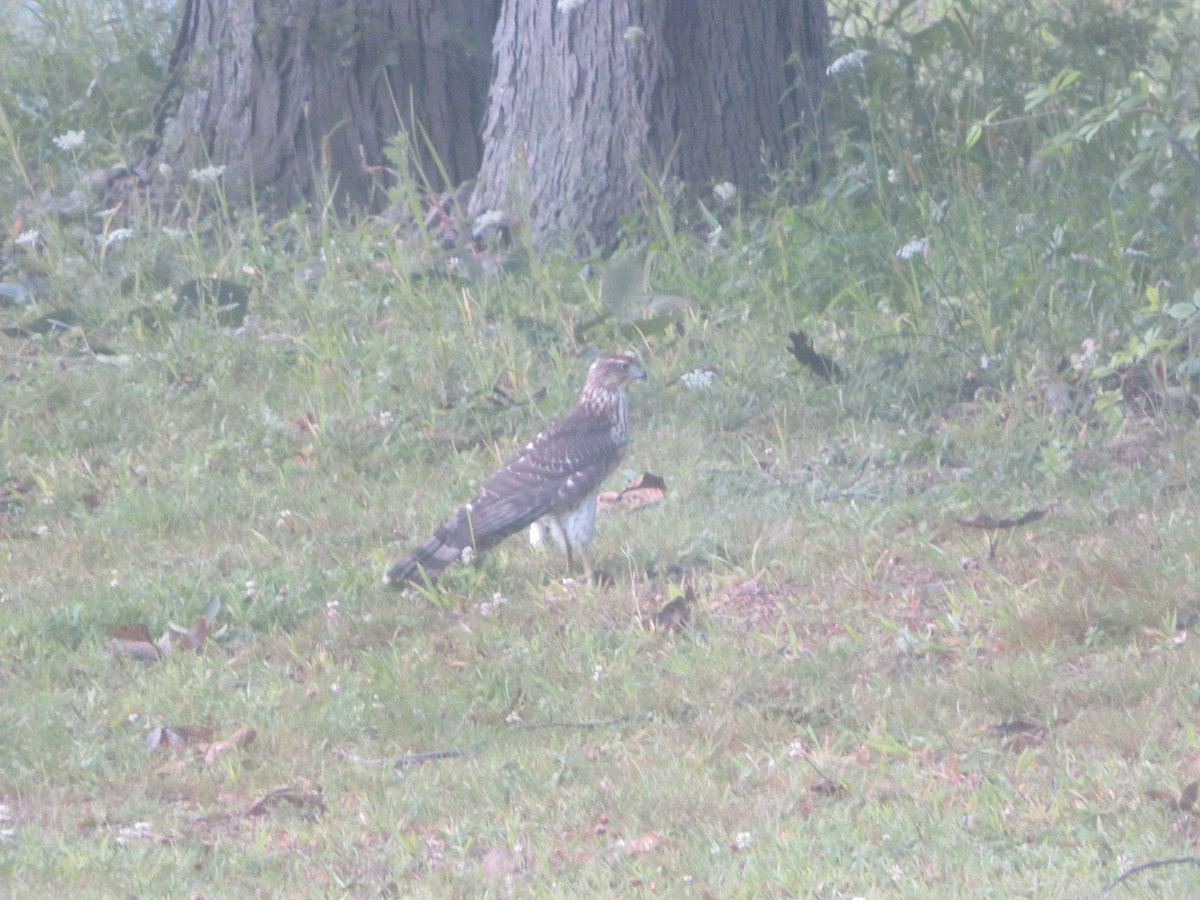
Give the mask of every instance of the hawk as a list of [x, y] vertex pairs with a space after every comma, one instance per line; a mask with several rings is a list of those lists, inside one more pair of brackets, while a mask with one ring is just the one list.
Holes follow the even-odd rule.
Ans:
[[647, 376], [633, 355], [617, 353], [599, 356], [591, 365], [577, 405], [561, 420], [542, 431], [483, 483], [477, 495], [436, 529], [432, 537], [387, 571], [386, 584], [430, 583], [452, 563], [485, 551], [513, 533], [532, 526], [531, 540], [547, 530], [566, 554], [568, 573], [574, 569], [574, 555], [579, 555], [587, 580], [592, 580], [592, 569], [585, 551], [595, 529], [598, 487], [623, 459], [629, 439], [627, 386]]

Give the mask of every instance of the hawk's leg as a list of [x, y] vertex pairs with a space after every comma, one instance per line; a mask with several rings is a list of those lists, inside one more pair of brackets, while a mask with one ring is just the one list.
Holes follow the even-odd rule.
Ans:
[[[575, 548], [582, 563], [583, 571], [583, 576], [586, 583], [595, 583], [594, 572], [584, 546], [580, 546]], [[573, 573], [574, 569], [572, 549], [569, 545], [567, 549], [568, 567], [568, 573]]]

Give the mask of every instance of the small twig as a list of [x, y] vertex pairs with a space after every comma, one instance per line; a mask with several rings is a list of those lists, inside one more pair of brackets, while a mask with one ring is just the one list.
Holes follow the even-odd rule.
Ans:
[[1200, 867], [1200, 857], [1181, 857], [1151, 861], [1134, 866], [1126, 870], [1119, 876], [1107, 884], [1103, 889], [1102, 893], [1107, 893], [1117, 885], [1135, 874], [1144, 870], [1179, 864], [1192, 864]]
[[587, 730], [592, 730], [631, 721], [634, 717], [625, 715], [604, 720], [577, 722], [555, 721], [528, 723], [515, 723], [512, 728], [528, 730], [555, 728], [571, 728]]
[[399, 768], [403, 766], [437, 760], [462, 757], [472, 755], [475, 751], [458, 748], [444, 750], [423, 752], [395, 757], [391, 762], [392, 768]]
[[802, 757], [807, 764], [824, 780], [831, 783], [835, 783], [822, 769], [815, 764], [808, 755]]
[[954, 521], [965, 527], [991, 531], [1014, 528], [1036, 521], [1045, 516], [1050, 507], [1029, 510], [1017, 517], [1001, 519], [986, 514], [982, 514], [972, 517], [965, 517], [953, 516]]
[[[476, 754], [479, 751], [460, 748], [428, 751], [388, 758], [364, 758], [339, 748], [334, 748], [334, 755], [354, 764], [363, 766], [400, 768], [404, 766], [445, 759], [458, 758]], [[568, 728], [591, 730], [607, 727], [633, 720], [633, 716], [625, 715], [604, 720], [575, 722], [555, 721], [532, 723], [516, 723], [512, 727], [526, 730], [556, 728]]]
[[856, 489], [853, 488], [838, 492], [822, 499], [828, 500], [861, 499], [875, 501], [881, 501], [885, 499], [883, 493], [872, 492], [862, 489]]
[[395, 768], [437, 760], [462, 757], [469, 755], [473, 755], [475, 751], [458, 748], [439, 750], [403, 755], [391, 758], [363, 758], [343, 750], [335, 748], [334, 754], [339, 757], [358, 765], [378, 767], [387, 766]]

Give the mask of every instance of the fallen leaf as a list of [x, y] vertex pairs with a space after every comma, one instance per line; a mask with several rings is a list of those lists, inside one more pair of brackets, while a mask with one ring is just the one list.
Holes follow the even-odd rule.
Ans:
[[1177, 794], [1170, 791], [1151, 790], [1146, 792], [1147, 796], [1165, 803], [1174, 811], [1184, 813], [1189, 813], [1195, 808], [1200, 790], [1200, 782], [1193, 781]]
[[148, 627], [142, 623], [134, 623], [112, 626], [106, 631], [113, 639], [150, 643], [154, 642]]
[[153, 642], [114, 638], [105, 643], [106, 649], [115, 656], [128, 657], [140, 662], [154, 662], [160, 658], [160, 652]]
[[250, 726], [246, 726], [237, 731], [227, 739], [210, 743], [206, 746], [197, 747], [204, 753], [205, 762], [211, 763], [234, 749], [247, 747], [254, 741], [257, 734], [256, 729]]
[[818, 796], [825, 797], [838, 797], [846, 794], [846, 788], [841, 784], [826, 778], [825, 778], [810, 786], [810, 791]]
[[[116, 656], [123, 656], [145, 662], [153, 662], [170, 655], [174, 649], [172, 630], [180, 634], [180, 644], [184, 649], [199, 652], [202, 648], [208, 633], [209, 616], [201, 614], [191, 628], [185, 631], [173, 624], [156, 642], [151, 636], [148, 626], [142, 623], [121, 624], [108, 628], [110, 639], [104, 646]], [[219, 609], [219, 598], [213, 598], [208, 607], [209, 611]]]
[[499, 878], [510, 874], [518, 869], [518, 857], [508, 847], [494, 847], [485, 853], [481, 864], [484, 874], [491, 878]]
[[629, 840], [625, 843], [624, 848], [629, 855], [640, 855], [653, 850], [662, 844], [666, 842], [666, 838], [658, 833], [652, 832], [648, 832], [640, 836]]
[[274, 806], [281, 802], [286, 802], [306, 810], [311, 810], [318, 814], [325, 810], [321, 788], [302, 779], [295, 785], [281, 785], [254, 800], [241, 814], [246, 817], [255, 817], [264, 815]]
[[1000, 737], [1005, 748], [1015, 753], [1019, 753], [1040, 745], [1044, 742], [1048, 730], [1046, 726], [1024, 720], [1018, 719], [995, 724], [988, 727], [988, 731]]
[[206, 726], [179, 725], [181, 726], [163, 726], [152, 729], [147, 733], [146, 744], [147, 750], [152, 752], [161, 747], [167, 747], [173, 750], [180, 750], [190, 745], [212, 741], [214, 734], [214, 729]]
[[690, 587], [685, 594], [671, 601], [651, 616], [651, 624], [656, 629], [668, 630], [683, 629], [689, 624], [691, 605], [694, 600], [694, 594]]
[[1195, 807], [1200, 791], [1200, 782], [1193, 781], [1189, 784], [1181, 791], [1179, 801], [1179, 809], [1182, 811], [1190, 811]]
[[180, 643], [186, 649], [197, 652], [203, 647], [207, 634], [207, 618], [203, 614], [197, 617], [196, 624], [182, 636]]

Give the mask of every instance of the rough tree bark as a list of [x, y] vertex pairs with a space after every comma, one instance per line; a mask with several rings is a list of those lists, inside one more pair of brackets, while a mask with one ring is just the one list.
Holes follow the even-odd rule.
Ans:
[[[490, 44], [500, 0], [185, 0], [181, 27], [170, 67], [171, 76], [155, 111], [157, 137], [144, 164], [153, 173], [163, 161], [179, 171], [224, 164], [226, 196], [235, 204], [249, 200], [252, 190], [257, 202], [276, 208], [323, 200], [327, 185], [342, 208], [379, 208], [385, 201], [389, 164], [383, 152], [388, 141], [400, 131], [410, 136], [411, 164], [437, 190], [473, 177], [482, 155], [479, 126], [486, 103]], [[445, 170], [445, 184], [433, 155]]]
[[534, 244], [565, 244], [583, 252], [611, 244], [619, 235], [619, 217], [636, 211], [646, 192], [644, 180], [676, 179], [698, 188], [728, 181], [743, 189], [759, 188], [770, 167], [792, 163], [799, 152], [820, 158], [824, 132], [821, 102], [828, 23], [824, 0], [589, 0], [567, 3], [544, 0], [504, 0], [493, 43], [494, 66], [484, 138], [484, 155], [470, 209], [475, 216], [494, 209], [528, 225]]

